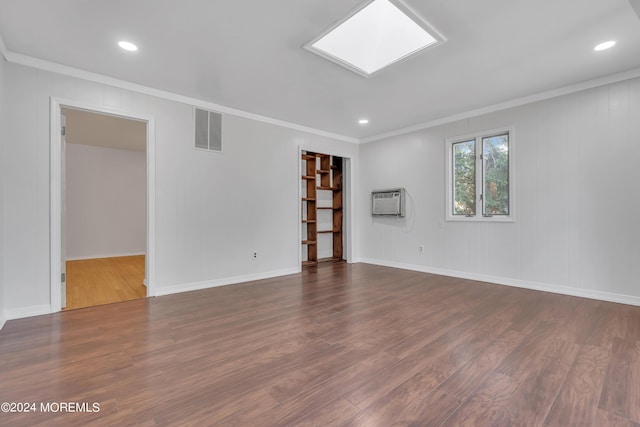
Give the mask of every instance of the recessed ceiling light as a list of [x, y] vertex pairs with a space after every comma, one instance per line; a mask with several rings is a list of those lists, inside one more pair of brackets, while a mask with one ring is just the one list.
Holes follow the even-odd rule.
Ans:
[[134, 44], [130, 42], [126, 41], [119, 41], [118, 44], [122, 49], [129, 51], [137, 51], [138, 49], [138, 47]]
[[362, 119], [358, 120], [358, 123], [362, 125], [368, 124], [369, 122], [369, 120], [367, 119]]
[[608, 49], [614, 46], [617, 43], [614, 41], [608, 41], [601, 43], [594, 47], [595, 52], [596, 51], [600, 51]]
[[411, 12], [400, 0], [372, 0], [354, 14], [350, 16], [315, 40], [305, 46], [305, 48], [364, 76], [368, 76], [431, 45], [444, 41], [442, 37], [424, 21]]

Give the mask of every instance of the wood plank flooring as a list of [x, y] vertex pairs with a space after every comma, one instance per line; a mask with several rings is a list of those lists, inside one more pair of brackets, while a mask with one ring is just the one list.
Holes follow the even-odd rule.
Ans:
[[67, 278], [67, 310], [130, 300], [146, 297], [146, 288], [143, 283], [145, 276], [145, 255], [136, 256], [116, 257], [69, 261], [66, 262]]
[[640, 426], [640, 307], [622, 305], [363, 264], [354, 265], [326, 263], [291, 276], [162, 297], [144, 299], [7, 322], [0, 334], [0, 402], [99, 402], [99, 413], [0, 413], [0, 425], [23, 426], [198, 426]]

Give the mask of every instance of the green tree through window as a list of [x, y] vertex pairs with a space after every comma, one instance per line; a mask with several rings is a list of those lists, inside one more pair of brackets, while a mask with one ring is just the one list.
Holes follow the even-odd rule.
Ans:
[[510, 217], [510, 132], [500, 132], [481, 135], [455, 141], [448, 140], [451, 159], [449, 166], [449, 171], [451, 182], [448, 189], [450, 198], [448, 216], [455, 217], [467, 217], [471, 220], [499, 216]]
[[482, 138], [483, 152], [483, 175], [484, 181], [483, 202], [483, 215], [509, 215], [509, 157], [508, 134], [502, 135]]
[[476, 200], [476, 167], [475, 140], [471, 140], [453, 144], [454, 158], [454, 195], [453, 200], [454, 204], [453, 209], [455, 215], [474, 215], [476, 207], [475, 198]]

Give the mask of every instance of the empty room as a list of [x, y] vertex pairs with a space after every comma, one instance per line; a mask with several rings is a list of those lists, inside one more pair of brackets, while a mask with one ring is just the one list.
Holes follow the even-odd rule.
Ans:
[[1, 0], [0, 11], [0, 426], [640, 426], [640, 143], [640, 0], [538, 1], [343, 0], [278, 2]]

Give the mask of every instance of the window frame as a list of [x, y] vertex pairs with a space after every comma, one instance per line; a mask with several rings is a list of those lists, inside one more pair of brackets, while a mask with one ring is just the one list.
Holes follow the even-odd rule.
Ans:
[[[445, 220], [453, 222], [515, 222], [516, 218], [515, 213], [515, 128], [510, 126], [474, 132], [445, 139], [446, 165], [445, 169], [446, 177], [446, 189]], [[484, 152], [483, 139], [508, 133], [508, 147], [509, 211], [509, 215], [499, 215], [487, 216], [483, 215], [484, 204], [482, 199], [484, 195], [485, 179], [485, 174], [483, 160], [480, 155]], [[454, 161], [453, 148], [455, 144], [471, 141], [475, 139], [475, 214], [470, 216], [454, 214]]]

